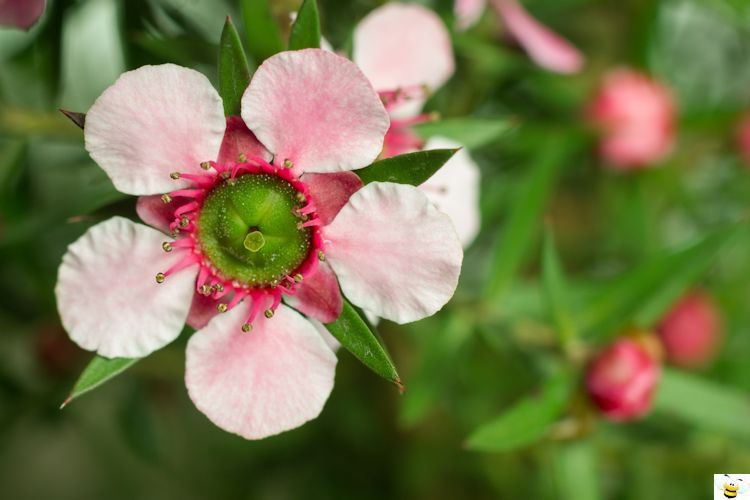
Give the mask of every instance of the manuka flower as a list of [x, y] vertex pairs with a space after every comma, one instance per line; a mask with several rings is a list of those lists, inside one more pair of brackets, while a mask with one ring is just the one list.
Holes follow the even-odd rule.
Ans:
[[[459, 148], [460, 144], [442, 137], [434, 137], [426, 142], [413, 131], [412, 125], [435, 119], [430, 113], [420, 113], [428, 91], [439, 88], [453, 75], [455, 67], [449, 33], [438, 16], [427, 8], [413, 4], [390, 3], [372, 11], [355, 27], [353, 59], [377, 90], [391, 116], [390, 127], [386, 135], [382, 156], [387, 157], [426, 149]], [[468, 246], [477, 235], [480, 225], [479, 202], [479, 169], [465, 150], [457, 153], [434, 175], [419, 187], [437, 207], [451, 217], [464, 246]]]
[[665, 351], [668, 361], [673, 364], [685, 368], [702, 368], [709, 364], [715, 357], [723, 340], [720, 311], [710, 296], [704, 292], [697, 290], [693, 290], [677, 301], [661, 320], [657, 330]]
[[[242, 98], [241, 117], [224, 117], [222, 101], [205, 77], [192, 70], [172, 65], [148, 66], [126, 73], [99, 97], [86, 116], [85, 147], [121, 192], [142, 196], [136, 206], [142, 219], [160, 231], [117, 217], [96, 225], [70, 246], [60, 268], [56, 293], [63, 324], [74, 342], [105, 357], [142, 357], [176, 339], [186, 322], [200, 329], [188, 340], [185, 381], [192, 400], [216, 425], [250, 439], [261, 438], [299, 426], [319, 414], [333, 386], [336, 358], [311, 321], [332, 322], [342, 312], [341, 289], [352, 302], [380, 316], [403, 324], [435, 313], [450, 299], [456, 287], [462, 258], [461, 246], [449, 218], [437, 210], [416, 187], [391, 183], [363, 184], [351, 170], [369, 165], [379, 154], [390, 120], [377, 94], [355, 64], [335, 54], [316, 49], [279, 53], [260, 65]], [[301, 314], [281, 301], [291, 297]]]
[[[550, 71], [566, 74], [579, 72], [585, 60], [580, 52], [567, 41], [538, 22], [529, 14], [517, 0], [489, 0], [491, 5], [502, 20], [509, 33], [528, 54], [533, 61], [541, 67]], [[459, 29], [466, 29], [477, 22], [483, 13], [487, 0], [454, 0], [454, 11]]]

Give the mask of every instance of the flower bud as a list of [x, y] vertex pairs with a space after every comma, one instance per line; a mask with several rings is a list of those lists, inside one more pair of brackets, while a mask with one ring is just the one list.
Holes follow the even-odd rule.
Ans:
[[746, 166], [750, 167], [750, 112], [746, 112], [736, 127], [736, 138], [737, 146]]
[[589, 367], [586, 376], [586, 385], [590, 398], [606, 418], [613, 421], [624, 421], [636, 419], [646, 414], [651, 407], [652, 397], [660, 372], [659, 365], [654, 359], [635, 339], [623, 338], [615, 342], [598, 354]]
[[589, 120], [604, 132], [599, 147], [601, 157], [616, 170], [629, 170], [642, 168], [658, 162], [668, 155], [672, 147], [674, 135], [676, 107], [668, 89], [661, 83], [633, 70], [621, 69], [608, 73], [588, 110]]
[[686, 368], [700, 368], [709, 363], [714, 357], [722, 341], [721, 324], [719, 312], [710, 297], [703, 293], [697, 291], [693, 291], [680, 299], [664, 317], [657, 329], [669, 362], [675, 365]]

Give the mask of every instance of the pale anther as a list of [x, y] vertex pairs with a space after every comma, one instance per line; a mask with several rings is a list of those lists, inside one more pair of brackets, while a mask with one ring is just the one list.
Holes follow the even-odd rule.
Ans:
[[165, 252], [171, 252], [173, 248], [172, 249], [172, 245], [168, 242], [163, 242], [162, 247]]
[[247, 158], [245, 154], [244, 153], [240, 153], [238, 156], [238, 161], [241, 163], [245, 163], [247, 160]]
[[248, 323], [246, 323], [241, 326], [242, 331], [246, 333], [251, 331], [252, 329], [252, 325]]
[[298, 273], [294, 277], [294, 281], [298, 283], [302, 282], [303, 280], [303, 275]]
[[176, 180], [180, 178], [180, 173], [178, 172], [174, 172], [170, 173], [170, 178], [174, 180]]
[[223, 303], [219, 303], [217, 306], [217, 310], [222, 313], [226, 312], [228, 309], [228, 308], [227, 304]]
[[283, 166], [286, 168], [292, 168], [294, 165], [292, 161], [288, 159], [285, 159], [283, 162]]
[[159, 274], [158, 272], [155, 278], [157, 283], [163, 283], [165, 280], [166, 277], [163, 272], [162, 274], [161, 271]]
[[201, 161], [200, 166], [203, 170], [208, 170], [212, 167], [211, 166], [209, 162], [202, 162]]
[[161, 197], [161, 201], [166, 204], [170, 203], [172, 200], [171, 196], [168, 194], [163, 194]]
[[322, 250], [318, 250], [317, 256], [320, 261], [325, 261], [326, 259], [324, 252]]
[[271, 309], [268, 309], [264, 311], [264, 313], [265, 317], [270, 319], [271, 318], [273, 317], [274, 313], [275, 312]]

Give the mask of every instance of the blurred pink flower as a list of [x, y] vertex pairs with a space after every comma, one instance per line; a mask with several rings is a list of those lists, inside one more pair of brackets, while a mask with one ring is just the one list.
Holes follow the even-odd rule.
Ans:
[[[462, 147], [459, 143], [438, 137], [426, 142], [412, 129], [412, 125], [436, 119], [432, 114], [420, 113], [429, 91], [440, 87], [453, 75], [455, 68], [450, 35], [439, 17], [429, 9], [413, 4], [390, 3], [372, 11], [355, 29], [353, 59], [380, 94], [391, 117], [391, 124], [385, 138], [382, 156], [388, 157], [425, 149]], [[431, 178], [420, 187], [437, 207], [450, 216], [464, 246], [468, 246], [476, 236], [480, 226], [479, 203], [479, 169], [466, 151], [460, 151]]]
[[700, 368], [709, 363], [715, 356], [722, 341], [721, 323], [719, 311], [710, 297], [701, 291], [692, 291], [680, 299], [664, 317], [659, 325], [658, 330], [668, 361], [675, 365], [687, 368]]
[[[581, 69], [584, 63], [584, 58], [580, 51], [566, 40], [535, 20], [523, 7], [517, 0], [489, 0], [494, 9], [505, 24], [506, 29], [524, 49], [535, 63], [545, 69], [555, 72], [566, 74], [576, 73]], [[466, 29], [478, 21], [485, 7], [486, 0], [454, 0], [454, 11], [459, 29]]]
[[639, 72], [628, 69], [617, 69], [606, 75], [588, 110], [589, 120], [604, 132], [600, 144], [600, 154], [614, 169], [621, 170], [637, 169], [649, 166], [664, 159], [670, 152], [674, 141], [676, 113], [676, 106], [669, 90], [661, 83]]
[[624, 421], [636, 419], [646, 414], [651, 406], [652, 396], [660, 374], [660, 367], [650, 354], [638, 343], [633, 340], [625, 338], [614, 342], [602, 352], [598, 354], [589, 367], [586, 376], [586, 385], [591, 399], [607, 419], [614, 421]]
[[746, 112], [743, 116], [736, 128], [736, 140], [741, 155], [747, 167], [750, 167], [750, 112]]
[[[382, 103], [361, 71], [347, 59], [316, 48], [273, 55], [258, 68], [242, 98], [241, 117], [224, 117], [222, 100], [203, 74], [174, 65], [146, 66], [124, 74], [96, 100], [86, 117], [85, 147], [121, 192], [140, 196], [137, 214], [156, 230], [117, 216], [91, 228], [69, 248], [59, 269], [56, 298], [63, 325], [77, 345], [106, 357], [143, 357], [176, 339], [186, 321], [200, 329], [187, 342], [186, 384], [193, 403], [219, 427], [253, 440], [300, 426], [319, 414], [333, 387], [336, 357], [311, 321], [331, 322], [341, 313], [342, 299], [339, 287], [354, 304], [400, 324], [434, 314], [450, 299], [456, 287], [462, 258], [462, 248], [448, 217], [438, 211], [416, 187], [391, 183], [363, 184], [351, 170], [367, 166], [378, 156], [390, 121]], [[290, 299], [310, 320], [281, 302], [282, 295]]]
[[0, 0], [0, 25], [15, 27], [27, 30], [36, 23], [44, 11], [46, 0]]

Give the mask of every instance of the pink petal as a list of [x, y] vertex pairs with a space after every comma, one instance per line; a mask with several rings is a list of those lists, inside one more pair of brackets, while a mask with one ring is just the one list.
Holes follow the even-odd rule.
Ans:
[[164, 253], [161, 246], [165, 236], [155, 230], [120, 217], [114, 217], [91, 228], [68, 248], [60, 267], [55, 292], [62, 323], [72, 340], [85, 349], [94, 351], [105, 357], [143, 357], [173, 341], [181, 332], [187, 316], [197, 272], [196, 266], [168, 277], [164, 283], [156, 284], [155, 275], [164, 271], [184, 257], [183, 252]]
[[298, 51], [283, 52], [269, 58], [259, 67], [242, 99], [242, 117], [257, 137], [274, 155], [277, 165], [289, 159], [299, 171], [318, 172], [331, 172], [361, 168], [373, 162], [381, 151], [384, 137], [389, 125], [389, 118], [379, 98], [366, 78], [352, 62], [338, 55], [318, 49], [307, 49]]
[[323, 324], [318, 321], [314, 319], [310, 319], [311, 325], [312, 323], [318, 333], [322, 338], [326, 344], [333, 352], [337, 352], [341, 346], [339, 342], [327, 329]]
[[454, 13], [457, 23], [458, 30], [465, 30], [477, 23], [481, 17], [486, 5], [486, 0], [454, 0]]
[[299, 286], [296, 294], [287, 299], [290, 305], [302, 313], [323, 323], [329, 323], [335, 321], [341, 313], [343, 304], [338, 282], [335, 275], [328, 264], [321, 262], [314, 274], [307, 276]]
[[492, 4], [503, 19], [507, 29], [538, 65], [550, 71], [567, 74], [579, 72], [585, 60], [580, 52], [567, 41], [538, 22], [523, 8], [517, 0], [491, 0]]
[[390, 3], [374, 10], [355, 27], [353, 59], [372, 83], [377, 91], [386, 91], [401, 88], [426, 85], [433, 89], [440, 87], [451, 77], [454, 71], [454, 61], [450, 35], [440, 18], [432, 11], [419, 5], [411, 4]]
[[463, 254], [457, 234], [448, 216], [437, 210], [422, 192], [412, 186], [376, 182], [366, 186], [354, 194], [335, 219], [325, 230], [325, 238], [331, 241], [326, 252], [329, 262], [336, 273], [345, 296], [354, 303], [378, 316], [400, 323], [405, 323], [426, 317], [438, 311], [452, 296], [457, 285]]
[[308, 186], [312, 198], [316, 206], [318, 215], [323, 225], [327, 225], [331, 222], [353, 194], [363, 186], [362, 182], [356, 174], [349, 172], [337, 172], [339, 173], [319, 174], [305, 174], [302, 180]]
[[227, 313], [215, 317], [206, 327], [192, 336], [188, 343], [186, 357], [186, 383], [190, 397], [198, 409], [219, 427], [248, 439], [259, 439], [295, 428], [318, 416], [333, 387], [336, 362], [336, 357], [310, 322], [288, 307], [281, 305], [271, 319], [262, 318], [256, 321], [251, 332], [243, 334], [241, 327], [249, 312], [249, 303], [245, 301]]
[[[465, 148], [458, 152], [439, 170], [429, 179], [419, 187], [436, 207], [451, 218], [463, 246], [467, 248], [479, 232], [480, 224], [479, 197], [480, 185], [480, 171]], [[433, 137], [427, 143], [424, 149], [457, 148], [462, 146], [449, 139], [438, 137]]]
[[101, 95], [87, 113], [85, 135], [86, 148], [94, 159], [108, 174], [119, 191], [130, 194], [143, 195], [167, 192], [188, 185], [183, 181], [174, 181], [168, 176], [172, 172], [201, 173], [200, 162], [217, 159], [225, 127], [225, 121], [221, 99], [206, 77], [196, 71], [170, 64], [156, 66], [146, 66], [125, 73]]
[[240, 116], [228, 116], [226, 119], [226, 128], [218, 158], [218, 163], [237, 162], [241, 154], [248, 156], [258, 156], [269, 162], [273, 157], [257, 139], [253, 133], [249, 130]]
[[27, 30], [33, 26], [41, 16], [44, 11], [45, 5], [45, 0], [0, 0], [0, 25], [15, 27]]
[[175, 220], [174, 211], [176, 206], [180, 206], [178, 201], [185, 198], [176, 198], [172, 203], [168, 204], [163, 203], [160, 195], [139, 196], [136, 203], [136, 212], [141, 220], [150, 226], [166, 234], [170, 234], [169, 224]]
[[186, 321], [189, 326], [194, 329], [197, 330], [204, 328], [214, 316], [218, 315], [219, 311], [217, 309], [218, 302], [214, 299], [198, 293], [194, 293], [188, 316]]

